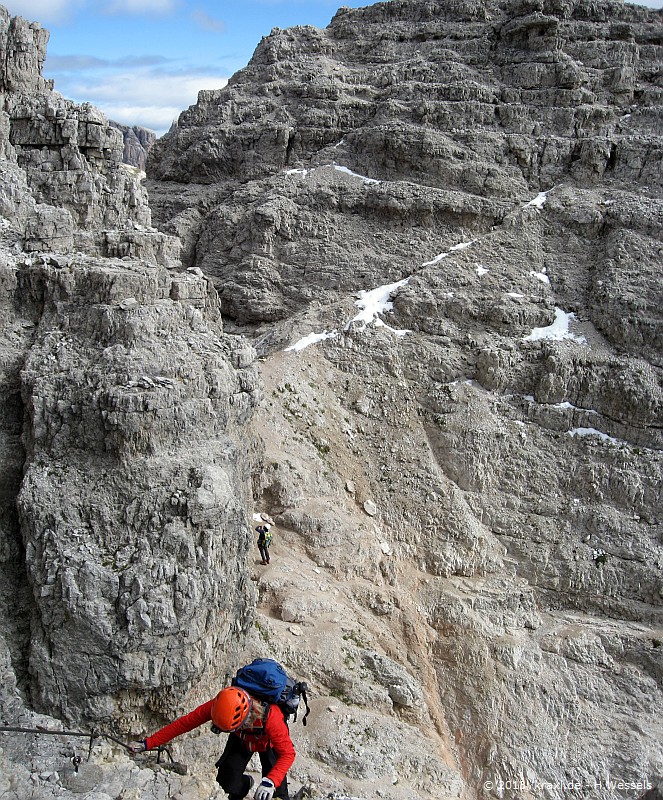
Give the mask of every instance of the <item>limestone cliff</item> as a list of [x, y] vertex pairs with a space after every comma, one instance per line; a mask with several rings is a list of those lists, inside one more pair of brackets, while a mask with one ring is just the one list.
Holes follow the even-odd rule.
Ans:
[[[40, 76], [48, 32], [0, 9], [0, 88], [3, 92], [0, 131], [0, 302], [2, 310], [0, 425], [2, 508], [0, 520], [0, 634], [7, 688], [14, 685], [28, 706], [64, 720], [132, 729], [149, 717], [165, 719], [183, 706], [188, 691], [225, 674], [253, 617], [254, 591], [241, 568], [249, 542], [250, 479], [259, 450], [246, 427], [261, 394], [251, 346], [223, 332], [217, 292], [199, 270], [182, 271], [177, 240], [153, 229], [145, 189], [132, 169], [122, 164], [122, 136], [95, 108], [65, 100]], [[5, 722], [20, 715], [17, 695], [4, 691], [0, 696]]]
[[122, 133], [124, 143], [123, 158], [123, 162], [140, 170], [144, 170], [146, 164], [148, 152], [156, 140], [156, 134], [152, 131], [137, 125], [131, 126], [123, 125], [112, 120], [110, 124]]
[[[614, 2], [439, 2], [395, 0], [361, 9], [340, 9], [327, 29], [275, 30], [259, 44], [249, 65], [218, 92], [205, 92], [152, 151], [147, 170], [152, 209], [160, 228], [183, 237], [183, 260], [210, 275], [220, 293], [222, 313], [253, 340], [262, 356], [268, 402], [257, 419], [268, 447], [261, 499], [283, 530], [284, 545], [306, 550], [308, 569], [257, 574], [262, 630], [277, 654], [310, 669], [332, 712], [301, 744], [307, 754], [338, 767], [361, 797], [542, 796], [563, 798], [565, 778], [602, 797], [613, 796], [606, 775], [642, 786], [663, 771], [661, 715], [663, 561], [661, 507], [663, 160], [663, 26], [660, 12]], [[377, 676], [375, 649], [404, 669], [423, 690], [424, 705], [366, 685]], [[430, 762], [412, 753], [423, 734]], [[299, 768], [315, 782], [316, 767]]]

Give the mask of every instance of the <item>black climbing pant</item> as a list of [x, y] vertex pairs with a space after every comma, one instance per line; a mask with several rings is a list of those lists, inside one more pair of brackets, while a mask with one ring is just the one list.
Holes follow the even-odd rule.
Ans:
[[[230, 800], [242, 800], [246, 797], [252, 786], [251, 779], [244, 773], [253, 753], [248, 750], [237, 736], [230, 734], [223, 753], [216, 763], [217, 771], [216, 781], [228, 795]], [[276, 762], [276, 755], [271, 747], [264, 752], [259, 753], [262, 775], [266, 776]], [[287, 777], [276, 789], [273, 797], [288, 800], [288, 792]]]
[[267, 564], [270, 562], [269, 549], [268, 545], [259, 543], [258, 545], [262, 561]]

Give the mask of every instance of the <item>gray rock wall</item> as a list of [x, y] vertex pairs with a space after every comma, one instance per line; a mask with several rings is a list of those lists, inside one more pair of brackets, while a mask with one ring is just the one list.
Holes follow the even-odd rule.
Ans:
[[[51, 264], [24, 269], [23, 288], [41, 293], [21, 298], [44, 304], [37, 331], [21, 372], [26, 460], [17, 504], [34, 604], [29, 660], [37, 706], [64, 718], [123, 720], [133, 704], [142, 706], [153, 689], [157, 710], [164, 710], [205, 674], [223, 673], [251, 619], [251, 591], [241, 567], [250, 541], [245, 521], [252, 449], [242, 430], [260, 394], [250, 350], [224, 336], [209, 310], [216, 310], [205, 280], [191, 275], [174, 281], [164, 270], [89, 263]], [[189, 293], [184, 303], [170, 300], [175, 285]], [[200, 309], [191, 301], [200, 297]]]
[[117, 129], [122, 133], [124, 143], [123, 162], [140, 170], [144, 170], [146, 165], [147, 157], [150, 149], [156, 140], [156, 134], [150, 130], [139, 126], [129, 126], [111, 121], [111, 125]]
[[87, 723], [136, 734], [185, 706], [190, 692], [215, 683], [233, 665], [252, 619], [256, 595], [244, 568], [250, 537], [251, 478], [261, 453], [247, 426], [262, 395], [252, 347], [223, 331], [217, 291], [199, 270], [182, 271], [178, 240], [153, 229], [145, 190], [136, 172], [122, 164], [122, 135], [96, 109], [65, 100], [40, 76], [48, 32], [0, 9], [0, 86], [4, 95], [0, 134], [0, 304], [2, 319], [0, 346], [0, 453], [0, 639], [12, 676], [0, 698], [5, 720], [16, 720], [27, 713], [16, 692], [34, 709], [71, 723]]
[[[0, 525], [0, 708], [6, 720], [55, 725], [33, 709], [138, 736], [211, 696], [237, 660], [272, 654], [312, 685], [310, 726], [292, 725], [298, 753], [291, 780], [303, 796], [402, 800], [510, 796], [502, 781], [523, 786], [512, 795], [567, 799], [571, 780], [589, 797], [633, 796], [610, 787], [609, 780], [653, 787], [663, 770], [661, 671], [661, 241], [660, 13], [619, 3], [441, 3], [395, 0], [363, 9], [340, 9], [329, 28], [276, 31], [261, 42], [251, 63], [222, 92], [206, 92], [153, 151], [149, 186], [155, 230], [142, 184], [121, 165], [121, 142], [100, 114], [53, 96], [32, 69], [11, 79], [33, 89], [7, 94], [0, 124], [0, 301], [2, 305]], [[0, 789], [13, 799], [61, 797], [84, 789], [98, 798], [210, 797], [220, 742], [203, 728], [172, 744], [194, 775], [177, 777], [143, 756], [131, 762], [121, 748], [101, 747], [76, 779], [65, 745], [2, 739]], [[259, 565], [248, 521], [253, 501], [276, 519], [272, 564]], [[39, 27], [17, 22], [4, 30], [6, 53], [25, 45], [25, 64], [39, 64]]]
[[[257, 418], [268, 449], [259, 489], [288, 547], [304, 554], [288, 585], [276, 569], [258, 577], [260, 631], [276, 653], [309, 668], [327, 707], [325, 720], [302, 745], [314, 761], [335, 766], [358, 796], [569, 796], [563, 782], [571, 777], [592, 795], [612, 797], [607, 774], [642, 787], [661, 773], [661, 475], [662, 335], [660, 263], [663, 223], [660, 12], [614, 2], [433, 3], [422, 0], [395, 0], [361, 9], [340, 9], [327, 29], [275, 30], [261, 41], [249, 65], [218, 92], [205, 92], [154, 147], [147, 167], [153, 214], [162, 230], [182, 234], [184, 262], [201, 267], [216, 283], [227, 324], [251, 337], [262, 355], [268, 402]], [[376, 685], [371, 648], [381, 651], [425, 688], [423, 708], [404, 708]], [[384, 760], [386, 728], [405, 719], [448, 767], [403, 760], [415, 731], [405, 732]], [[380, 734], [371, 741], [367, 719], [380, 711]], [[350, 747], [342, 720], [351, 720], [356, 737]], [[385, 787], [390, 768], [404, 785]], [[315, 784], [315, 766], [300, 769]], [[509, 795], [505, 781], [523, 784]]]

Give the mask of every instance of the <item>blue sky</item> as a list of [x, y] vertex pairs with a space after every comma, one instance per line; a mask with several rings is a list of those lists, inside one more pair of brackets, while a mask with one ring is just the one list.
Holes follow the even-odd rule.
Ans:
[[109, 118], [125, 124], [138, 124], [163, 134], [181, 112], [196, 101], [199, 89], [221, 88], [233, 73], [246, 66], [262, 36], [268, 35], [273, 28], [309, 24], [325, 28], [340, 5], [359, 7], [371, 3], [340, 0], [0, 0], [12, 15], [38, 22], [50, 32], [44, 76], [54, 79], [56, 91], [75, 102], [89, 102], [101, 109]]
[[[324, 28], [340, 6], [360, 7], [371, 3], [340, 0], [0, 0], [11, 13], [39, 23], [51, 33], [44, 75], [55, 80], [55, 90], [75, 102], [89, 102], [101, 109], [109, 118], [122, 123], [141, 125], [163, 134], [183, 110], [195, 102], [200, 89], [221, 88], [232, 74], [246, 65], [262, 36], [268, 35], [272, 28], [309, 24]], [[645, 0], [645, 4], [661, 9], [663, 0]]]

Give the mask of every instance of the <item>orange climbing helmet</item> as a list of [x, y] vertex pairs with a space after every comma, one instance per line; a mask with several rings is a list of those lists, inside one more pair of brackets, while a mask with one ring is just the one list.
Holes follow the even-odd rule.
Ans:
[[252, 700], [246, 691], [236, 687], [229, 687], [220, 691], [215, 699], [211, 713], [213, 724], [223, 732], [231, 732], [239, 729], [246, 720], [251, 710]]

